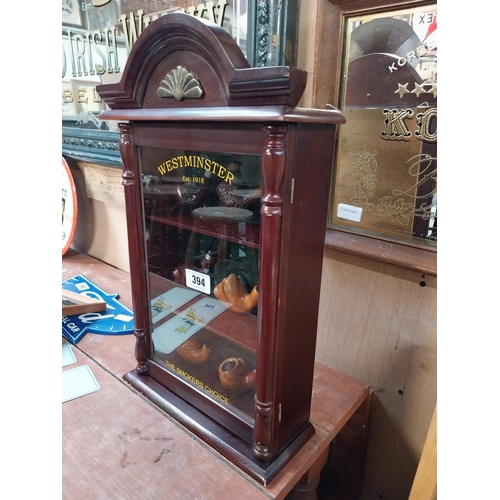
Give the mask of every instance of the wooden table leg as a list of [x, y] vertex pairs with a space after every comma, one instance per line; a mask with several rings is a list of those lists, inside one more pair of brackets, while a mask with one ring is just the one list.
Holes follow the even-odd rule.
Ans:
[[321, 471], [325, 464], [326, 464], [329, 452], [329, 448], [327, 447], [318, 458], [307, 472], [302, 477], [290, 493], [286, 496], [286, 500], [317, 500], [318, 497], [316, 489], [320, 481]]
[[330, 446], [330, 454], [321, 474], [321, 483], [318, 489], [321, 493], [321, 497], [333, 500], [353, 500], [358, 498], [362, 491], [368, 436], [368, 425], [372, 404], [372, 394], [370, 394], [333, 440]]

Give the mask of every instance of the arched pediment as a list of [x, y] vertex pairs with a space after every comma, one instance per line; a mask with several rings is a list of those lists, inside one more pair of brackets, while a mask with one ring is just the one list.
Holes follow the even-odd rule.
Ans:
[[128, 58], [121, 81], [115, 84], [97, 87], [97, 91], [111, 109], [143, 109], [271, 105], [296, 106], [304, 90], [306, 82], [306, 73], [298, 69], [281, 66], [252, 68], [233, 38], [224, 30], [214, 23], [182, 13], [173, 13], [162, 16], [149, 25], [138, 38]]

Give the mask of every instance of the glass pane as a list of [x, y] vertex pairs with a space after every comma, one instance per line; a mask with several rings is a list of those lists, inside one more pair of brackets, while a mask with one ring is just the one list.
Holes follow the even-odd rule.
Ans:
[[150, 292], [153, 328], [154, 360], [197, 390], [228, 408], [247, 422], [252, 421], [255, 383], [255, 362], [258, 298], [259, 245], [261, 183], [261, 160], [260, 156], [220, 154], [182, 150], [142, 148], [140, 154]]
[[346, 117], [347, 123], [339, 128], [339, 142], [337, 152], [333, 200], [330, 220], [331, 226], [418, 243], [434, 245], [437, 240], [437, 5], [413, 9], [348, 18], [346, 23], [344, 65], [340, 108]]

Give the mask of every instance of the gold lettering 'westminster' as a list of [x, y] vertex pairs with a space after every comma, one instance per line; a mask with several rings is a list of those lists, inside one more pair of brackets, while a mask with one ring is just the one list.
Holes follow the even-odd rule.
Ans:
[[161, 175], [165, 175], [167, 173], [180, 168], [192, 167], [202, 169], [216, 175], [229, 184], [231, 184], [234, 178], [234, 174], [228, 171], [225, 167], [210, 159], [194, 155], [182, 155], [170, 159], [161, 164], [157, 168]]

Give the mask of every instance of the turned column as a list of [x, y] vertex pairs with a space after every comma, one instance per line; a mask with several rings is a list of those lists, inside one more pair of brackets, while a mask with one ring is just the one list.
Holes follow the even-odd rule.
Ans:
[[146, 322], [150, 320], [147, 313], [150, 309], [147, 286], [147, 271], [145, 249], [144, 245], [143, 208], [140, 202], [141, 198], [141, 179], [130, 131], [130, 124], [120, 123], [120, 141], [119, 146], [123, 164], [122, 183], [124, 187], [124, 193], [126, 205], [127, 225], [131, 281], [132, 285], [132, 298], [134, 314], [134, 334], [136, 339], [135, 356], [138, 363], [136, 369], [139, 375], [148, 375], [148, 367], [146, 363], [151, 354], [151, 346], [145, 334]]
[[276, 374], [276, 335], [278, 311], [278, 293], [283, 204], [282, 195], [282, 186], [285, 168], [285, 159], [284, 138], [288, 127], [281, 125], [270, 125], [264, 127], [267, 139], [262, 158], [262, 187], [260, 241], [259, 300], [259, 309], [257, 352], [258, 365], [257, 369], [256, 390], [254, 406], [255, 410], [255, 423], [253, 432], [254, 442], [253, 453], [258, 458], [267, 462], [273, 458], [272, 441], [272, 425], [275, 408], [274, 394]]

